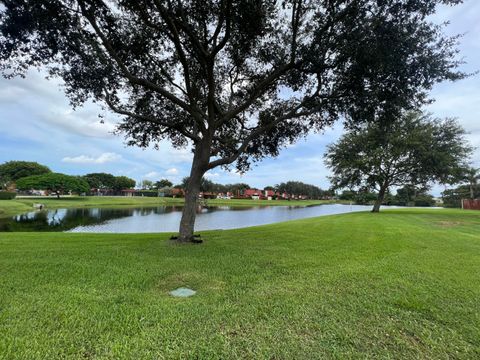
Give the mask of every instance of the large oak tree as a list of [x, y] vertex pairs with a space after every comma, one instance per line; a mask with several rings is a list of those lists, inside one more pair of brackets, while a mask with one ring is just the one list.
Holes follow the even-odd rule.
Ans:
[[372, 212], [378, 212], [390, 187], [399, 187], [407, 185], [425, 187], [434, 182], [445, 184], [457, 183], [462, 177], [471, 155], [472, 149], [465, 137], [466, 131], [453, 119], [438, 120], [419, 112], [408, 112], [395, 121], [387, 124], [372, 122], [359, 128], [346, 133], [335, 143], [329, 146], [325, 155], [327, 166], [332, 169], [333, 175], [330, 179], [335, 188], [357, 188], [369, 190], [375, 189], [378, 193]]
[[455, 39], [443, 37], [442, 27], [432, 24], [429, 17], [440, 4], [458, 4], [459, 0], [163, 0], [0, 0], [0, 67], [7, 77], [24, 74], [29, 67], [47, 67], [50, 75], [61, 77], [73, 106], [79, 106], [90, 98], [123, 117], [118, 129], [126, 135], [129, 144], [145, 147], [167, 138], [176, 147], [190, 147], [194, 154], [180, 227], [179, 241], [193, 240], [196, 201], [202, 177], [207, 171], [219, 166], [234, 166], [244, 172], [252, 162], [267, 156], [276, 156], [281, 148], [311, 131], [320, 131], [341, 117], [350, 125], [375, 117], [389, 117], [403, 108], [415, 107], [426, 100], [426, 91], [437, 81], [462, 77], [456, 70]]

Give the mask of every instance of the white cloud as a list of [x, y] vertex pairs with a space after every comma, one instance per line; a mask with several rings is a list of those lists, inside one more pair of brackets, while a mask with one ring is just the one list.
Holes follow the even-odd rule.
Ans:
[[66, 109], [63, 107], [56, 107], [52, 106], [47, 113], [41, 115], [44, 120], [57, 128], [62, 128], [66, 130], [70, 133], [74, 133], [82, 136], [102, 138], [107, 138], [114, 137], [113, 132], [116, 126], [113, 122], [106, 120], [102, 123], [98, 117], [99, 110], [96, 106], [89, 104], [76, 110]]
[[104, 153], [99, 156], [95, 158], [96, 157], [92, 157], [85, 155], [81, 155], [74, 157], [63, 157], [62, 162], [70, 163], [87, 164], [104, 164], [109, 162], [113, 162], [118, 160], [121, 159], [121, 156], [115, 153]]
[[155, 171], [151, 171], [144, 175], [144, 178], [151, 179], [158, 178], [160, 175], [161, 174]]
[[189, 147], [185, 148], [177, 149], [175, 149], [169, 145], [168, 154], [171, 158], [173, 162], [180, 163], [184, 162], [189, 163], [193, 160], [193, 155]]
[[168, 175], [177, 175], [179, 173], [178, 169], [174, 168], [171, 168], [167, 170], [166, 173]]
[[244, 173], [243, 173], [236, 169], [230, 169], [226, 171], [227, 174], [235, 177], [240, 177], [244, 176]]
[[207, 178], [216, 178], [220, 177], [220, 174], [216, 172], [214, 173], [208, 172], [206, 173], [205, 173], [204, 177]]

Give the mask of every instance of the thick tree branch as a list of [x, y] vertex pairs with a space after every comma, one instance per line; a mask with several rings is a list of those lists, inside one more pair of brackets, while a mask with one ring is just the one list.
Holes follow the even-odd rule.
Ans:
[[107, 105], [113, 112], [133, 118], [144, 122], [153, 123], [164, 127], [168, 129], [174, 129], [179, 132], [186, 137], [194, 141], [195, 142], [200, 141], [200, 137], [186, 130], [184, 126], [180, 123], [176, 124], [165, 122], [151, 116], [140, 114], [135, 113], [124, 109], [116, 105], [111, 99], [111, 95], [105, 90], [104, 100]]
[[291, 51], [290, 57], [291, 57], [290, 61], [293, 63], [295, 61], [295, 57], [297, 49], [297, 39], [299, 30], [301, 15], [302, 4], [302, 0], [298, 0], [293, 2], [292, 17], [291, 23], [292, 31], [292, 39], [290, 53]]
[[[196, 36], [195, 33], [185, 21], [178, 21], [176, 17], [174, 18], [170, 17], [169, 13], [171, 13], [173, 9], [165, 9], [163, 5], [160, 0], [154, 0], [155, 5], [158, 11], [164, 20], [169, 19], [174, 22], [175, 26], [179, 29], [183, 30], [188, 36], [192, 44], [199, 54], [201, 58], [206, 59], [209, 55], [206, 49], [202, 45]], [[186, 19], [184, 11], [182, 7], [179, 14], [182, 19]]]
[[[218, 24], [214, 34], [213, 39], [214, 48], [212, 49], [211, 56], [214, 57], [225, 47], [228, 42], [230, 38], [231, 24], [231, 0], [227, 0], [225, 15], [222, 11], [221, 17]], [[217, 39], [219, 34], [221, 30], [224, 19], [225, 16], [225, 32], [223, 37], [221, 41], [217, 44]]]
[[79, 1], [82, 14], [88, 21], [101, 41], [103, 45], [109, 54], [114, 60], [125, 77], [133, 84], [144, 86], [158, 93], [183, 109], [192, 115], [196, 112], [188, 104], [171, 93], [162, 87], [145, 79], [137, 77], [131, 73], [126, 65], [121, 59], [111, 43], [101, 30], [97, 23], [93, 14], [85, 9], [85, 5], [83, 1]]
[[238, 115], [249, 108], [253, 103], [267, 91], [270, 86], [289, 70], [294, 67], [294, 63], [288, 63], [281, 66], [273, 71], [256, 84], [250, 92], [250, 96], [241, 104], [235, 108], [228, 111], [221, 117], [216, 125], [217, 128]]
[[232, 163], [237, 160], [240, 155], [245, 152], [248, 146], [252, 140], [268, 131], [281, 122], [315, 114], [321, 109], [318, 107], [300, 112], [296, 112], [304, 105], [301, 103], [294, 107], [291, 111], [284, 115], [279, 117], [273, 121], [267, 124], [260, 126], [256, 128], [252, 129], [251, 133], [245, 138], [235, 152], [230, 156], [212, 161], [207, 168], [212, 169], [218, 166], [227, 165]]

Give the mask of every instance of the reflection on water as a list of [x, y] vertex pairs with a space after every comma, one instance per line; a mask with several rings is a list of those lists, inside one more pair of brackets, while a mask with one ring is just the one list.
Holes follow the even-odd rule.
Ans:
[[[133, 208], [78, 208], [35, 211], [16, 216], [10, 219], [0, 219], [0, 231], [7, 232], [30, 231], [57, 231], [90, 232], [133, 233], [164, 232], [176, 232], [180, 221], [182, 206], [159, 206], [159, 207]], [[284, 206], [233, 207], [229, 206], [199, 207], [195, 226], [197, 230], [229, 229], [274, 223], [296, 219], [358, 211], [370, 210], [371, 206], [330, 204], [324, 205], [302, 207]]]

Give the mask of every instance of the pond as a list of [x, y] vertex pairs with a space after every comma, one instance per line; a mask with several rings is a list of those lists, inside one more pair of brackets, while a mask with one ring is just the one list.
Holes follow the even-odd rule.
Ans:
[[[74, 208], [34, 211], [7, 219], [0, 219], [0, 231], [6, 232], [33, 231], [61, 231], [93, 233], [140, 233], [163, 232], [174, 232], [178, 231], [182, 208], [181, 206], [160, 206], [158, 207], [128, 208]], [[327, 205], [305, 206], [257, 206], [253, 207], [217, 206], [199, 207], [195, 226], [196, 230], [231, 229], [268, 224], [311, 217], [370, 210], [372, 206], [352, 205], [328, 204]]]

